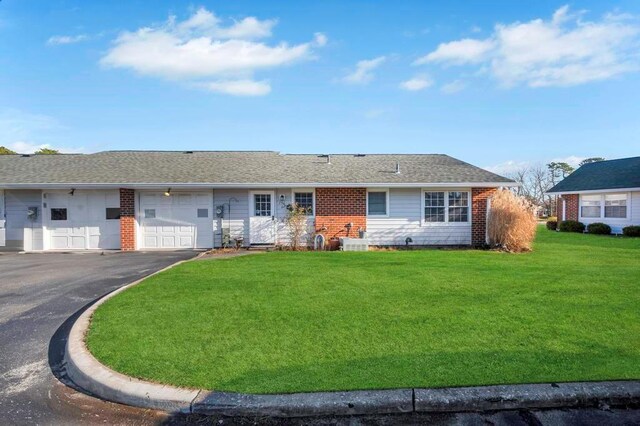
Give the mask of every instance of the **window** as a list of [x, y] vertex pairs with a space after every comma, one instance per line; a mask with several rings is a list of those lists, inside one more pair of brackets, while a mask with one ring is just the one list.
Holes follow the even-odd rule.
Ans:
[[445, 222], [445, 192], [425, 192], [425, 222]]
[[604, 196], [605, 200], [604, 204], [605, 208], [604, 216], [607, 218], [627, 218], [627, 199], [626, 194], [610, 194]]
[[469, 204], [470, 206], [470, 193], [466, 191], [424, 191], [424, 223], [468, 223], [470, 219]]
[[271, 194], [254, 194], [254, 216], [272, 216], [271, 209]]
[[157, 218], [156, 217], [156, 210], [154, 209], [145, 209], [144, 211], [144, 215], [145, 219]]
[[448, 222], [468, 222], [468, 217], [469, 201], [468, 192], [449, 192], [448, 201]]
[[106, 208], [106, 219], [109, 220], [116, 220], [120, 219], [120, 208]]
[[601, 195], [586, 195], [581, 197], [581, 217], [588, 218], [599, 218], [601, 215]]
[[197, 217], [200, 218], [208, 218], [208, 208], [198, 208], [197, 211]]
[[307, 215], [314, 215], [313, 208], [313, 192], [294, 192], [294, 201], [297, 205], [297, 206], [305, 209]]
[[51, 208], [51, 220], [54, 221], [66, 221], [67, 219], [67, 209], [65, 208]]
[[368, 203], [367, 214], [371, 216], [383, 216], [387, 215], [387, 191], [369, 191], [368, 194]]

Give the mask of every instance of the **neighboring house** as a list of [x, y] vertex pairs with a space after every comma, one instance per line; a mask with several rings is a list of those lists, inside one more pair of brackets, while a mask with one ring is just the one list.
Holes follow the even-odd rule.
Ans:
[[628, 158], [591, 163], [582, 166], [548, 191], [549, 194], [560, 195], [558, 210], [558, 220], [574, 220], [588, 224], [596, 222], [602, 222], [611, 226], [613, 233], [621, 233], [623, 227], [631, 225], [640, 225], [640, 157]]
[[286, 225], [287, 206], [295, 202], [309, 209], [309, 234], [321, 233], [334, 247], [339, 236], [358, 237], [360, 230], [366, 231], [371, 245], [404, 245], [409, 237], [412, 245], [484, 245], [487, 199], [498, 188], [518, 185], [513, 181], [445, 155], [289, 155], [272, 152], [200, 152], [110, 151], [91, 154], [57, 155], [0, 155], [0, 215], [5, 249], [26, 250], [115, 249], [128, 250], [209, 248], [237, 242], [243, 246], [288, 244], [289, 234]]

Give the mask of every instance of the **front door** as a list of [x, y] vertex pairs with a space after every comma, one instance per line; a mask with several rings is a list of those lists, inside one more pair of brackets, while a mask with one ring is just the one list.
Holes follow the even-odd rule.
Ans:
[[275, 196], [274, 192], [264, 191], [250, 192], [250, 244], [275, 244], [276, 240], [276, 234], [275, 209], [274, 202]]

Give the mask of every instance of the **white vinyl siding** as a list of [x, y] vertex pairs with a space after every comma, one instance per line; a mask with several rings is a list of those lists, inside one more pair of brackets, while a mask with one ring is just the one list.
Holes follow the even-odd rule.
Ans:
[[[457, 223], [434, 223], [424, 224], [424, 203], [422, 199], [425, 192], [446, 192], [450, 190], [435, 190], [415, 188], [390, 188], [388, 198], [388, 217], [367, 217], [367, 234], [371, 244], [376, 245], [404, 245], [407, 237], [413, 239], [411, 245], [471, 245], [471, 218], [469, 215], [469, 222]], [[445, 194], [445, 204], [448, 204], [448, 198]], [[470, 192], [469, 188], [462, 191]], [[469, 207], [472, 202], [469, 198]]]
[[[6, 242], [6, 249], [11, 250], [43, 250], [42, 212], [42, 191], [38, 190], [5, 190]], [[27, 218], [27, 211], [29, 207], [38, 207], [38, 215], [35, 221]]]
[[[214, 206], [225, 204], [223, 219], [217, 218], [213, 219], [215, 247], [222, 247], [222, 232], [230, 228], [230, 235], [232, 240], [239, 236], [243, 237], [243, 246], [250, 246], [250, 222], [249, 189], [215, 189], [214, 194]], [[294, 192], [313, 192], [313, 189], [302, 189], [280, 188], [275, 191], [275, 197], [272, 201], [272, 212], [275, 219], [276, 233], [276, 245], [287, 245], [291, 239], [286, 225], [287, 205], [293, 203]], [[305, 236], [305, 241], [313, 232], [315, 220], [313, 215], [307, 218], [308, 224], [308, 236]], [[234, 198], [239, 201], [231, 201], [231, 218], [230, 220], [228, 203], [230, 198]]]

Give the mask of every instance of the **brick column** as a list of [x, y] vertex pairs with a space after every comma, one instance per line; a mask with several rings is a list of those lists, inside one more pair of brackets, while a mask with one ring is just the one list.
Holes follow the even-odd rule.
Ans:
[[[333, 249], [338, 248], [338, 237], [358, 237], [358, 228], [366, 229], [366, 188], [316, 188], [316, 205], [315, 232], [325, 235], [326, 243]], [[353, 224], [350, 228], [346, 225]]]
[[486, 245], [486, 237], [487, 201], [497, 190], [496, 188], [472, 188], [471, 200], [472, 216], [472, 246], [479, 247]]
[[136, 249], [136, 237], [135, 230], [136, 226], [135, 217], [135, 195], [133, 189], [120, 188], [120, 216], [121, 250], [124, 251], [132, 251]]
[[[559, 207], [560, 207], [558, 214], [558, 221], [569, 220], [578, 221], [579, 198], [579, 194], [566, 194], [561, 196], [559, 200], [561, 200]], [[562, 204], [564, 204], [565, 214], [564, 220], [562, 217]]]

